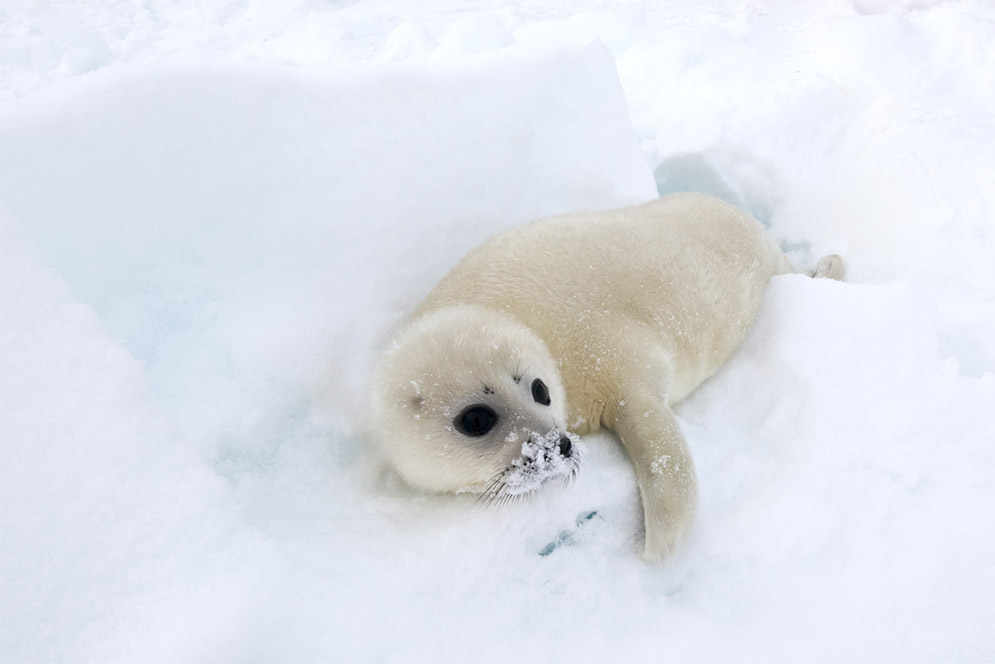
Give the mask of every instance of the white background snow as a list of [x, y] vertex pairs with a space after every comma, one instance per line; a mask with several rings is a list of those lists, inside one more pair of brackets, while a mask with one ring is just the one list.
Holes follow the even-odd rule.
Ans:
[[[605, 2], [544, 3], [452, 0], [435, 3], [121, 0], [113, 3], [0, 1], [0, 662], [666, 661], [671, 662], [991, 662], [995, 651], [995, 6], [985, 1]], [[846, 284], [789, 276], [774, 279], [756, 328], [732, 362], [677, 409], [699, 468], [702, 508], [681, 555], [659, 567], [639, 561], [639, 502], [627, 460], [609, 435], [588, 437], [586, 462], [575, 484], [502, 509], [478, 509], [471, 498], [419, 496], [369, 460], [362, 434], [368, 374], [388, 333], [463, 253], [500, 229], [551, 213], [625, 205], [686, 188], [717, 194], [752, 211], [801, 266], [829, 250], [845, 254], [850, 270]]]

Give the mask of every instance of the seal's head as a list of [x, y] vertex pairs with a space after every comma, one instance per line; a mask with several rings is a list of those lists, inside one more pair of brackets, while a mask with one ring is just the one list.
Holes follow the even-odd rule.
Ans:
[[395, 337], [382, 358], [376, 381], [373, 416], [375, 435], [388, 460], [411, 485], [435, 492], [478, 492], [486, 500], [510, 498], [527, 494], [553, 479], [569, 480], [578, 468], [581, 452], [578, 437], [565, 432], [566, 402], [559, 371], [546, 345], [531, 331], [507, 314], [478, 306], [458, 305], [431, 312], [407, 324]]

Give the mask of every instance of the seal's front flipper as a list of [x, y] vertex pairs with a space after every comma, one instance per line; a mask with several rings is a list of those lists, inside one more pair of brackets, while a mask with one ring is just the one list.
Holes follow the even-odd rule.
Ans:
[[626, 450], [634, 467], [643, 507], [645, 528], [645, 540], [644, 559], [656, 561], [665, 559], [671, 554], [689, 530], [697, 502], [697, 483], [695, 469], [686, 444], [671, 409], [661, 399], [637, 398], [627, 395], [610, 425]]

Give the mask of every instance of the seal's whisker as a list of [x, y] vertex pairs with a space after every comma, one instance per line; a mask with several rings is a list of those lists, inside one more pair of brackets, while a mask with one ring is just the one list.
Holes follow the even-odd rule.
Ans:
[[486, 494], [486, 500], [485, 502], [487, 506], [493, 505], [495, 500], [499, 495], [501, 489], [503, 485], [499, 484], [495, 484], [493, 488], [488, 490]]
[[482, 491], [475, 501], [476, 505], [488, 506], [492, 502], [495, 492], [495, 488], [501, 480], [503, 472], [498, 473], [493, 477]]
[[495, 489], [499, 484], [503, 484], [505, 478], [507, 474], [507, 468], [494, 475], [485, 489], [485, 493], [492, 494], [494, 493]]
[[493, 476], [486, 487], [485, 492], [490, 492], [496, 484], [497, 484], [501, 481], [506, 471], [501, 471]]

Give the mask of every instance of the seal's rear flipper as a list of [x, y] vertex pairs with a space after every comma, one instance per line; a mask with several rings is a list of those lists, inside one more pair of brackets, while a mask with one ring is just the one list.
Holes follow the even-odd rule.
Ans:
[[844, 259], [840, 256], [836, 254], [830, 254], [821, 258], [811, 276], [815, 278], [827, 278], [837, 280], [842, 280], [845, 274], [846, 268]]

